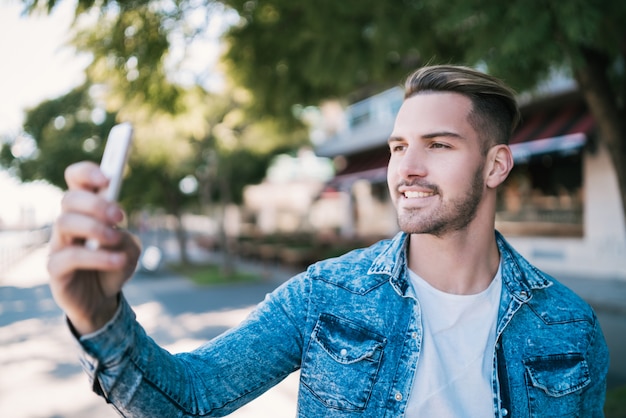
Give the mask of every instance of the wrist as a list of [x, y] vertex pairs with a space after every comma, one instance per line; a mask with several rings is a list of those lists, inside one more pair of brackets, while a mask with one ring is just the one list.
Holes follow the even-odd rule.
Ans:
[[79, 317], [73, 317], [68, 314], [68, 321], [71, 326], [73, 332], [79, 337], [96, 332], [103, 328], [115, 315], [119, 306], [119, 295], [116, 295], [103, 302], [98, 309], [93, 310], [90, 315]]

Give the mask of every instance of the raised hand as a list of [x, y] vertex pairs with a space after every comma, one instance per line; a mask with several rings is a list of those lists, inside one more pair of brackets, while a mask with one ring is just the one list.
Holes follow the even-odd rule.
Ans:
[[[124, 214], [116, 202], [108, 202], [97, 192], [106, 186], [108, 181], [96, 164], [89, 162], [81, 162], [68, 167], [64, 173], [68, 189], [62, 200], [61, 213], [53, 227], [48, 265], [52, 293], [57, 303], [64, 311], [77, 332], [82, 335], [98, 330], [114, 315], [118, 304], [118, 296], [124, 284], [133, 274], [141, 251], [139, 241], [128, 232], [115, 226], [124, 219]], [[96, 239], [100, 244], [99, 249], [88, 249], [84, 244], [87, 239]]]

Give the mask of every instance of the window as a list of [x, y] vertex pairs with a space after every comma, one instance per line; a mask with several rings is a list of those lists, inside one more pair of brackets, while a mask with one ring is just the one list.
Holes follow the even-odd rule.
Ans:
[[565, 236], [583, 236], [583, 179], [582, 160], [583, 156], [581, 152], [565, 157], [554, 154], [545, 154], [531, 159], [525, 164], [516, 165], [499, 191], [496, 222], [501, 232], [514, 235]]

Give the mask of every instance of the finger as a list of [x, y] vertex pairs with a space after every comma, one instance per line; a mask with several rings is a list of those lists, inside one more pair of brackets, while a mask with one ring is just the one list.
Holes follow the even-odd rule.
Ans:
[[127, 261], [126, 265], [127, 269], [126, 272], [129, 278], [135, 270], [140, 258], [142, 250], [142, 244], [140, 240], [137, 236], [130, 233], [126, 231], [123, 236], [120, 246], [116, 249], [120, 249], [124, 251], [127, 257]]
[[89, 161], [82, 161], [68, 166], [65, 171], [65, 179], [69, 189], [81, 189], [85, 190], [96, 191], [104, 187], [108, 184], [108, 180], [101, 171], [99, 167], [96, 163]]
[[72, 246], [79, 242], [89, 239], [97, 240], [102, 247], [113, 247], [117, 246], [122, 242], [123, 234], [121, 231], [110, 225], [92, 217], [78, 213], [64, 213], [58, 217], [53, 229], [53, 233], [50, 242], [51, 251], [55, 252], [66, 246]]
[[63, 213], [75, 212], [91, 216], [101, 221], [112, 225], [121, 222], [124, 218], [124, 213], [116, 202], [109, 202], [94, 193], [82, 190], [73, 190], [65, 193], [61, 202], [61, 208]]
[[57, 278], [58, 279], [71, 277], [77, 270], [90, 270], [111, 272], [116, 271], [124, 272], [127, 261], [127, 257], [125, 253], [106, 250], [90, 250], [76, 245], [71, 247], [66, 247], [59, 251], [51, 253], [48, 259], [47, 268], [52, 279]]

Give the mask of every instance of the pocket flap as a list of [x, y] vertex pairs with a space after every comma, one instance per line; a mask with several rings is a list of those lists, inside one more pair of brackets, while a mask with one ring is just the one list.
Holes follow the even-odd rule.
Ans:
[[575, 353], [570, 354], [542, 356], [534, 357], [524, 360], [524, 364], [533, 386], [544, 391], [549, 395], [556, 397], [563, 396], [576, 391], [586, 386], [590, 383], [590, 377], [587, 363], [582, 354]]
[[379, 355], [385, 344], [385, 338], [357, 324], [347, 320], [339, 318], [329, 314], [321, 314], [314, 330], [313, 337], [334, 360], [343, 364], [348, 364], [356, 362]]

